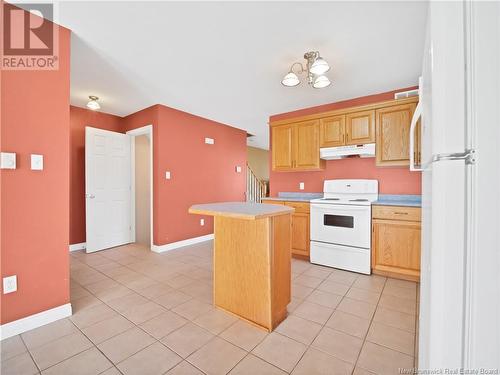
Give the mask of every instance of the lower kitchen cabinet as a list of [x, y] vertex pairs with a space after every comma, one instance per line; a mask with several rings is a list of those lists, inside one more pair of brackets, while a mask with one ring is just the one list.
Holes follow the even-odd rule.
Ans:
[[272, 200], [263, 200], [262, 203], [273, 204], [280, 204], [289, 206], [295, 208], [295, 211], [292, 215], [292, 255], [301, 258], [309, 258], [310, 254], [310, 222], [309, 203], [307, 202], [276, 201]]
[[421, 215], [420, 208], [412, 207], [384, 206], [373, 206], [372, 211], [372, 273], [408, 280], [419, 281], [420, 277], [421, 230], [421, 224], [420, 219]]

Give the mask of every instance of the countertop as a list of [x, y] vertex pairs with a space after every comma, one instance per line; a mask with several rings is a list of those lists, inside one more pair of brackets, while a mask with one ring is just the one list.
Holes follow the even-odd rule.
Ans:
[[323, 193], [309, 193], [287, 192], [279, 192], [277, 197], [266, 197], [262, 199], [264, 200], [268, 200], [273, 201], [271, 200], [280, 201], [286, 201], [305, 202], [309, 202], [313, 199], [323, 198]]
[[249, 220], [253, 220], [268, 217], [276, 216], [293, 213], [295, 209], [291, 207], [278, 205], [272, 205], [259, 203], [241, 202], [223, 202], [221, 203], [215, 203], [194, 205], [189, 208], [189, 213], [196, 214], [200, 214], [212, 216], [221, 216], [239, 218]]
[[379, 194], [378, 200], [372, 203], [374, 205], [400, 206], [417, 207], [421, 207], [421, 195], [399, 195]]

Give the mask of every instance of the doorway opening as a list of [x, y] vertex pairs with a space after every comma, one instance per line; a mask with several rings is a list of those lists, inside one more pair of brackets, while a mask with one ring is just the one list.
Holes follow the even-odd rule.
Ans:
[[150, 125], [129, 131], [127, 134], [131, 136], [131, 236], [131, 242], [133, 242], [151, 249], [153, 245], [153, 179], [152, 175], [153, 153], [153, 139], [152, 126]]

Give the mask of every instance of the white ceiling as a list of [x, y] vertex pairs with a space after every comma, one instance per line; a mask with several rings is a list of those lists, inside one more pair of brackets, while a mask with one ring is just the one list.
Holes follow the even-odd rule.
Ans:
[[[59, 2], [59, 22], [72, 30], [71, 104], [85, 106], [88, 95], [99, 95], [103, 111], [122, 116], [159, 103], [246, 130], [256, 136], [248, 144], [263, 148], [268, 148], [268, 119], [270, 115], [302, 108], [385, 91], [417, 84], [422, 57], [427, 4], [423, 2], [375, 2], [201, 2]], [[333, 83], [329, 88], [316, 90], [304, 84], [294, 88], [283, 87], [279, 82], [293, 61], [302, 60], [303, 52], [317, 49], [333, 68], [328, 74]]]

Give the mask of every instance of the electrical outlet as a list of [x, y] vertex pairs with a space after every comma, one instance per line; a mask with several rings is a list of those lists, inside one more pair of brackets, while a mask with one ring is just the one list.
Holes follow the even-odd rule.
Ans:
[[300, 190], [304, 190], [305, 186], [304, 182], [300, 182], [299, 184], [299, 188]]
[[16, 169], [16, 153], [1, 152], [0, 157], [0, 168], [3, 169]]
[[11, 276], [5, 277], [3, 279], [3, 294], [7, 294], [9, 293], [16, 292], [17, 290], [17, 276], [15, 275]]
[[170, 178], [171, 180], [171, 173], [170, 171], [166, 171], [165, 174], [165, 178], [169, 180]]
[[35, 154], [31, 154], [31, 170], [43, 170], [43, 155]]
[[205, 143], [208, 144], [213, 145], [215, 142], [216, 141], [212, 138], [210, 138], [206, 137], [205, 139]]
[[205, 223], [204, 219], [200, 219], [200, 225], [203, 226], [205, 225]]
[[241, 173], [242, 169], [241, 166], [236, 166], [236, 171], [237, 173]]

